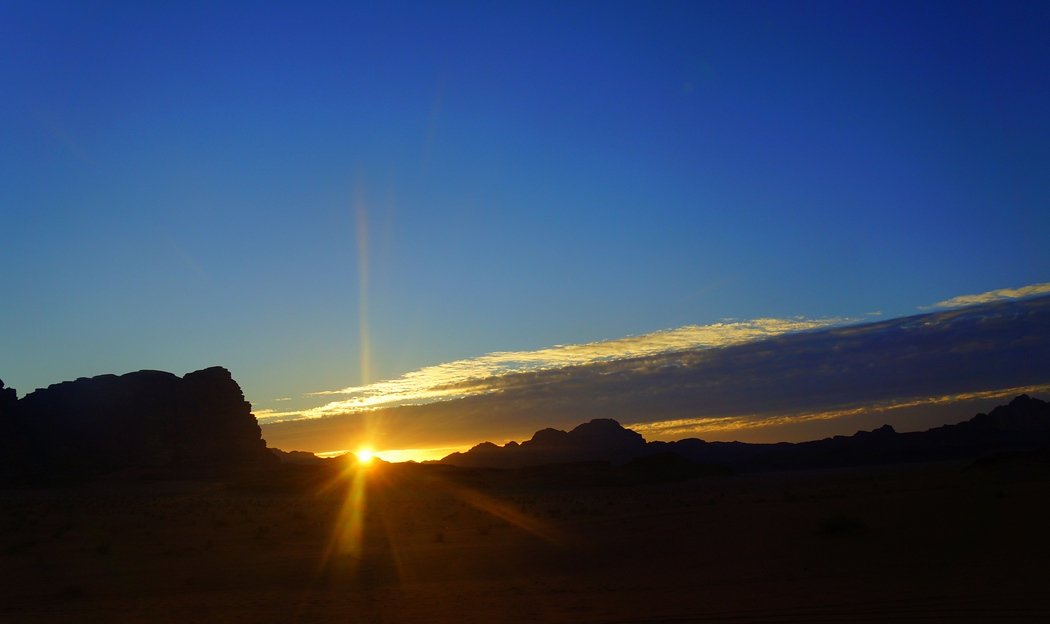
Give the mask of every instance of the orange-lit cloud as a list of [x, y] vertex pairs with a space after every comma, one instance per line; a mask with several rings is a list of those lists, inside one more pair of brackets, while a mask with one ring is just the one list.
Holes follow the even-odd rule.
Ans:
[[983, 293], [957, 296], [934, 304], [927, 308], [952, 308], [968, 306], [1004, 300], [1030, 297], [1050, 293], [1050, 282], [1024, 286], [1016, 288], [1006, 288], [989, 291]]
[[752, 414], [741, 416], [719, 417], [713, 416], [652, 422], [625, 423], [625, 426], [640, 433], [649, 440], [675, 440], [714, 433], [737, 432], [748, 429], [756, 429], [818, 421], [827, 421], [932, 406], [967, 403], [989, 399], [1006, 400], [1022, 394], [1040, 394], [1050, 392], [1050, 383], [1027, 386], [933, 396], [878, 401], [858, 406], [811, 412], [797, 412], [778, 414]]
[[583, 344], [561, 345], [535, 351], [499, 352], [424, 368], [404, 374], [400, 377], [366, 385], [311, 393], [315, 396], [340, 396], [349, 397], [313, 408], [297, 411], [256, 410], [256, 415], [262, 422], [296, 418], [313, 418], [401, 405], [422, 404], [490, 393], [500, 389], [506, 384], [506, 377], [522, 373], [554, 370], [599, 363], [730, 346], [788, 333], [817, 329], [842, 324], [849, 319], [783, 319], [765, 318], [748, 321], [729, 321], [702, 326], [693, 325], [611, 340]]
[[614, 418], [658, 439], [693, 436], [757, 441], [852, 433], [834, 428], [872, 424], [867, 419], [893, 414], [891, 424], [908, 422], [934, 426], [932, 415], [947, 415], [944, 405], [980, 402], [981, 392], [999, 392], [1003, 396], [1050, 384], [1050, 297], [996, 303], [854, 325], [835, 325], [831, 320], [807, 331], [773, 331], [799, 325], [780, 323], [737, 324], [746, 331], [696, 339], [710, 328], [689, 328], [607, 343], [558, 347], [538, 352], [492, 355], [418, 371], [393, 381], [348, 390], [360, 394], [304, 412], [258, 411], [266, 439], [277, 448], [325, 451], [350, 448], [366, 438], [377, 450], [440, 447], [526, 438], [542, 427], [569, 428], [593, 418]]

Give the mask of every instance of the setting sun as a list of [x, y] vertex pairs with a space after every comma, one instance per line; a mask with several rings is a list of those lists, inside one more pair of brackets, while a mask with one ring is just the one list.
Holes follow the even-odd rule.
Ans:
[[372, 449], [367, 447], [359, 449], [355, 452], [356, 457], [359, 463], [364, 464], [370, 464], [375, 457], [375, 454]]

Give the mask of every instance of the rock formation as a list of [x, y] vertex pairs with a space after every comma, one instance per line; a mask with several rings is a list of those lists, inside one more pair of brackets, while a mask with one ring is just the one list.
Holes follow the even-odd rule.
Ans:
[[617, 421], [610, 419], [594, 419], [567, 432], [551, 428], [537, 431], [532, 438], [519, 444], [511, 442], [502, 447], [487, 442], [477, 445], [465, 453], [455, 453], [443, 459], [444, 463], [475, 467], [490, 466], [513, 467], [572, 462], [594, 461], [623, 462], [644, 453], [646, 445], [644, 438], [636, 432], [622, 427]]
[[0, 379], [0, 418], [12, 412], [17, 401], [17, 396], [16, 391], [12, 388], [6, 388], [2, 379]]
[[7, 463], [30, 473], [97, 473], [136, 468], [157, 468], [176, 472], [270, 463], [276, 460], [267, 450], [251, 408], [228, 370], [214, 366], [179, 377], [167, 372], [146, 370], [120, 375], [103, 375], [55, 384], [26, 395], [11, 407], [0, 400], [5, 433], [14, 444], [9, 445]]
[[0, 471], [13, 462], [17, 447], [17, 442], [14, 435], [14, 412], [17, 405], [17, 395], [15, 389], [5, 387], [4, 381], [0, 380]]

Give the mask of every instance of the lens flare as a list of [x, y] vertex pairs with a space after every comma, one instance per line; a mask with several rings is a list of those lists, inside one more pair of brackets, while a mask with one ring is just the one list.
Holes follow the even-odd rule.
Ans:
[[371, 463], [376, 456], [374, 452], [371, 448], [364, 447], [359, 449], [355, 453], [355, 455], [359, 464], [364, 465]]
[[364, 521], [366, 500], [366, 478], [364, 466], [360, 461], [346, 467], [330, 486], [335, 486], [345, 488], [341, 507], [334, 524], [331, 538], [323, 560], [324, 565], [337, 564], [340, 560], [355, 565], [363, 550]]

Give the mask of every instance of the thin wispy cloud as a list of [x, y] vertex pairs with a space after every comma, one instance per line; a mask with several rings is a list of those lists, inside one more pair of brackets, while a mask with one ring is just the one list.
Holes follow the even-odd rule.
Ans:
[[[850, 320], [842, 318], [812, 319], [797, 318], [791, 319], [762, 318], [749, 321], [727, 321], [703, 326], [695, 325], [599, 342], [555, 346], [533, 351], [498, 352], [423, 368], [394, 379], [336, 390], [316, 392], [312, 396], [341, 396], [346, 398], [313, 408], [297, 411], [258, 410], [255, 415], [261, 420], [279, 420], [295, 418], [313, 418], [401, 405], [422, 404], [490, 393], [506, 389], [509, 378], [523, 374], [663, 355], [730, 346], [780, 335], [840, 325]], [[534, 381], [530, 378], [513, 377], [516, 381]]]
[[808, 411], [777, 414], [754, 414], [739, 416], [693, 418], [652, 422], [626, 423], [626, 427], [636, 431], [648, 439], [680, 439], [685, 437], [786, 425], [878, 414], [929, 406], [936, 406], [990, 399], [1005, 400], [1021, 394], [1042, 394], [1050, 391], [1050, 383], [1025, 386], [931, 396], [914, 397], [877, 401], [859, 406], [817, 411]]
[[1003, 288], [977, 294], [961, 295], [936, 303], [931, 306], [926, 306], [922, 309], [943, 308], [955, 308], [1012, 299], [1017, 299], [1050, 293], [1050, 282], [1012, 288]]

